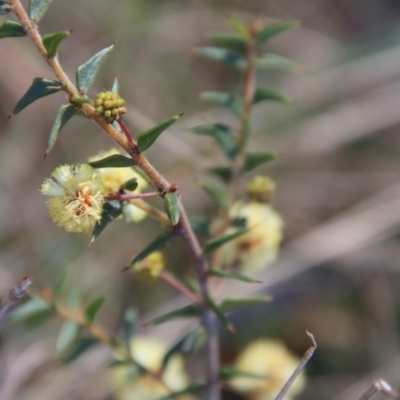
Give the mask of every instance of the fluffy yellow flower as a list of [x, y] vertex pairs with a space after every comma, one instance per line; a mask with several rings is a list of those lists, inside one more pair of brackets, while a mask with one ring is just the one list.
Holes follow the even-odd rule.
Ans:
[[[116, 387], [115, 395], [118, 400], [155, 400], [172, 393], [183, 389], [189, 385], [189, 379], [186, 373], [184, 363], [183, 357], [179, 355], [173, 356], [159, 379], [154, 376], [160, 372], [163, 359], [167, 351], [167, 346], [158, 340], [140, 336], [134, 338], [131, 343], [131, 352], [132, 356], [137, 362], [148, 370], [154, 375], [149, 374], [145, 374], [135, 379], [129, 379], [129, 369], [124, 366], [117, 366], [112, 369]], [[192, 397], [186, 396], [178, 396], [177, 400], [188, 400]]]
[[[101, 168], [96, 170], [101, 174], [104, 185], [106, 194], [117, 193], [120, 187], [126, 182], [134, 178], [137, 180], [138, 186], [135, 191], [135, 193], [140, 193], [148, 186], [147, 181], [140, 176], [133, 168], [127, 167], [122, 168]], [[123, 211], [126, 222], [138, 222], [146, 217], [146, 213], [129, 202], [124, 202], [124, 206]], [[108, 151], [101, 153], [96, 156], [89, 159], [89, 162], [97, 161], [115, 154], [122, 154], [116, 149], [112, 149]]]
[[[283, 222], [280, 216], [270, 205], [257, 202], [247, 202], [239, 201], [234, 204], [229, 213], [231, 220], [245, 218], [246, 220], [246, 226], [250, 231], [229, 242], [221, 248], [223, 263], [240, 267], [244, 271], [251, 272], [265, 267], [276, 259], [277, 254], [282, 238]], [[234, 232], [237, 228], [229, 228], [226, 233]]]
[[66, 165], [58, 167], [52, 174], [50, 179], [46, 179], [42, 186], [41, 190], [42, 194], [50, 197], [46, 201], [50, 215], [54, 223], [63, 228], [68, 232], [86, 232], [90, 231], [101, 217], [102, 208], [104, 200], [104, 192], [103, 183], [100, 174], [87, 164], [83, 164], [76, 166], [70, 166]]
[[[250, 400], [274, 400], [284, 385], [298, 366], [300, 360], [290, 354], [281, 342], [268, 339], [262, 339], [253, 342], [248, 345], [239, 356], [234, 366], [238, 370], [256, 374], [267, 375], [267, 379], [240, 377], [232, 378], [229, 384], [232, 389], [240, 393], [247, 395]], [[303, 389], [305, 382], [305, 376], [302, 372], [294, 382], [285, 398], [287, 400], [291, 400]]]
[[158, 277], [165, 266], [165, 261], [163, 255], [160, 251], [157, 251], [152, 253], [144, 259], [134, 264], [133, 269], [136, 275], [142, 280], [146, 281], [150, 281]]

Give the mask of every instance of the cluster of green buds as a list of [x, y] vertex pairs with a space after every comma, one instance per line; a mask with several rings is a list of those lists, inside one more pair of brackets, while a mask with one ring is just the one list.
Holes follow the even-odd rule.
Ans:
[[121, 116], [126, 113], [125, 102], [125, 100], [121, 98], [119, 94], [108, 91], [109, 92], [100, 92], [97, 97], [94, 101], [95, 110], [98, 115], [103, 116], [106, 122], [110, 124], [121, 119]]

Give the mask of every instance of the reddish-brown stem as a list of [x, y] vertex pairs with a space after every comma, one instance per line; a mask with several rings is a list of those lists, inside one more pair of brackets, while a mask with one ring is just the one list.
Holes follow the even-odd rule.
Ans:
[[131, 147], [136, 149], [137, 151], [137, 146], [135, 142], [134, 142], [132, 137], [130, 133], [122, 120], [119, 120], [118, 123], [126, 137], [128, 142]]
[[180, 292], [190, 299], [194, 304], [199, 304], [200, 300], [197, 295], [179, 281], [172, 275], [169, 272], [165, 271], [161, 271], [159, 277], [168, 284], [173, 287]]
[[125, 201], [137, 199], [151, 198], [160, 196], [160, 192], [153, 192], [149, 193], [144, 193], [132, 195], [109, 195], [104, 197], [105, 200], [110, 201], [116, 200], [117, 201]]

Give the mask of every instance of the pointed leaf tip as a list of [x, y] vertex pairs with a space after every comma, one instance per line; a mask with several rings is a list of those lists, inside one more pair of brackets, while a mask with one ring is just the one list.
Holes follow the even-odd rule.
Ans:
[[33, 102], [38, 99], [57, 92], [62, 89], [62, 85], [57, 81], [47, 79], [43, 78], [35, 78], [32, 83], [28, 90], [24, 95], [19, 101], [15, 107], [12, 114], [14, 115], [18, 113]]
[[104, 296], [103, 296], [96, 299], [91, 303], [87, 306], [84, 312], [86, 319], [87, 322], [92, 323], [106, 300]]
[[165, 206], [168, 217], [174, 227], [178, 224], [180, 216], [179, 207], [179, 203], [177, 194], [173, 192], [169, 193], [167, 193], [164, 197]]
[[104, 203], [100, 221], [97, 222], [94, 228], [89, 246], [90, 246], [94, 241], [107, 226], [110, 223], [121, 215], [123, 211], [123, 203], [118, 201], [111, 201]]
[[77, 69], [76, 74], [77, 87], [80, 92], [84, 93], [88, 91], [92, 85], [97, 74], [100, 68], [110, 53], [113, 49], [115, 45], [113, 43], [112, 45], [102, 50], [89, 59], [86, 63], [83, 64]]
[[268, 25], [259, 31], [256, 37], [258, 45], [259, 44], [261, 44], [267, 41], [277, 35], [291, 29], [298, 27], [300, 24], [300, 22], [296, 20], [291, 20], [293, 21], [283, 21], [275, 23]]
[[16, 22], [8, 20], [5, 20], [0, 26], [0, 40], [1, 38], [14, 37], [22, 37], [27, 35], [26, 31], [22, 25]]
[[30, 0], [29, 3], [29, 18], [37, 23], [44, 15], [51, 4], [53, 0]]
[[223, 62], [241, 71], [245, 70], [248, 64], [246, 60], [243, 55], [234, 51], [228, 49], [215, 47], [203, 47], [195, 49], [195, 54], [199, 56], [217, 61]]
[[44, 35], [42, 39], [42, 42], [47, 51], [48, 55], [53, 57], [57, 54], [58, 48], [62, 40], [69, 36], [71, 34], [71, 30], [65, 30], [67, 31], [63, 31], [51, 34]]

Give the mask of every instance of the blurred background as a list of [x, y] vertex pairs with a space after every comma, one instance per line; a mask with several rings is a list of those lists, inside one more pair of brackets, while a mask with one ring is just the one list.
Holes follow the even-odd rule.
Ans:
[[[263, 73], [258, 81], [293, 97], [293, 104], [263, 103], [255, 106], [252, 118], [253, 135], [250, 144], [251, 150], [279, 151], [280, 159], [254, 171], [270, 175], [279, 184], [275, 204], [285, 221], [285, 239], [278, 261], [259, 275], [262, 285], [234, 284], [226, 289], [227, 294], [271, 293], [275, 300], [270, 304], [244, 308], [230, 315], [238, 331], [234, 336], [221, 329], [223, 362], [230, 363], [244, 345], [261, 336], [280, 339], [300, 358], [311, 343], [304, 330], [312, 331], [320, 347], [307, 367], [307, 385], [299, 399], [356, 399], [375, 378], [384, 378], [395, 387], [400, 385], [399, 313], [400, 309], [400, 228], [400, 2], [393, 0], [185, 0], [55, 1], [39, 25], [43, 34], [72, 28], [73, 34], [62, 43], [59, 60], [72, 78], [77, 67], [101, 49], [117, 41], [115, 49], [98, 76], [91, 95], [110, 87], [115, 73], [119, 78], [120, 92], [127, 102], [126, 124], [136, 133], [174, 114], [185, 112], [185, 117], [164, 134], [148, 152], [149, 159], [171, 181], [180, 185], [189, 214], [214, 214], [213, 203], [197, 185], [205, 169], [225, 162], [212, 140], [190, 134], [188, 128], [206, 122], [238, 123], [227, 111], [204, 104], [197, 95], [205, 90], [239, 91], [240, 75], [225, 66], [192, 56], [193, 47], [208, 44], [207, 34], [212, 31], [228, 31], [226, 16], [231, 15], [250, 21], [262, 15], [268, 21], [300, 19], [301, 27], [269, 41], [268, 50], [296, 60], [301, 66], [296, 72]], [[10, 120], [6, 119], [35, 77], [54, 77], [28, 38], [0, 40], [0, 295], [4, 300], [12, 284], [28, 273], [34, 281], [33, 291], [50, 286], [68, 269], [70, 290], [79, 290], [86, 301], [105, 293], [108, 300], [98, 320], [111, 333], [119, 327], [123, 311], [129, 306], [137, 307], [143, 321], [185, 302], [163, 283], [143, 284], [121, 269], [161, 230], [158, 224], [149, 218], [135, 225], [116, 221], [88, 249], [89, 235], [68, 234], [51, 222], [39, 187], [58, 165], [80, 163], [114, 145], [93, 123], [75, 117], [63, 130], [51, 155], [43, 162], [43, 154], [56, 111], [67, 99], [60, 93], [41, 99]], [[110, 355], [106, 349], [96, 349], [64, 368], [56, 359], [55, 342], [62, 320], [55, 318], [37, 327], [9, 322], [2, 334], [0, 362], [1, 400], [114, 399], [106, 365]], [[191, 269], [188, 258], [181, 244], [174, 244], [165, 250], [169, 269], [181, 274]], [[186, 327], [174, 323], [140, 331], [172, 343], [184, 333]], [[238, 398], [226, 392], [226, 399]]]

